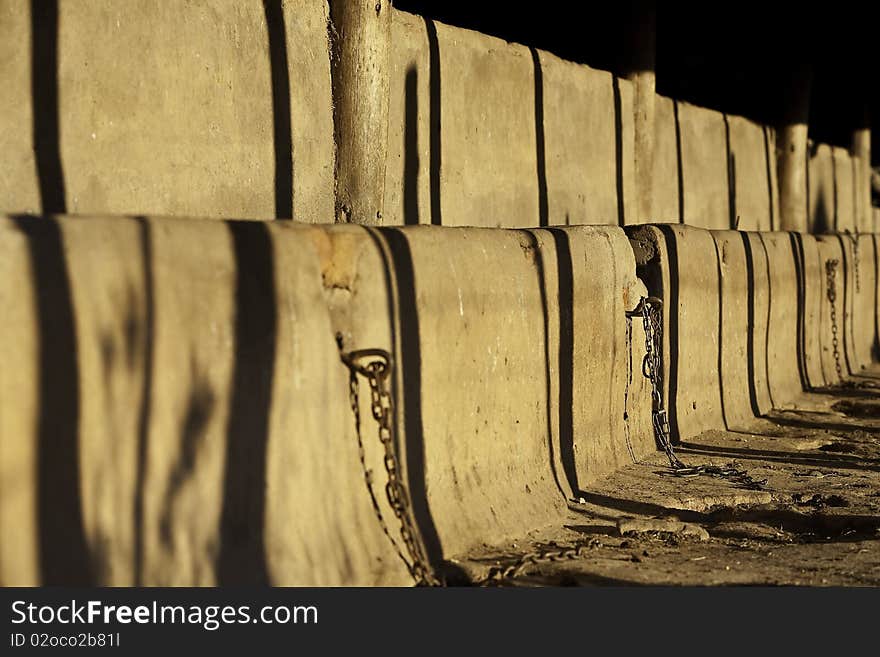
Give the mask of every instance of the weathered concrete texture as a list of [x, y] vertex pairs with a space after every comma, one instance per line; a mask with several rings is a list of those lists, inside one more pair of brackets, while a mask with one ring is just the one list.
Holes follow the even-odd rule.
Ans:
[[641, 261], [640, 276], [645, 282], [651, 294], [663, 299], [663, 381], [665, 401], [674, 435], [682, 439], [724, 425], [722, 398], [719, 382], [719, 339], [720, 287], [715, 243], [710, 232], [680, 225], [638, 227], [627, 231], [631, 238], [646, 245], [644, 250], [648, 257]]
[[823, 336], [827, 336], [824, 342], [825, 368], [832, 373], [832, 380], [837, 380], [831, 337], [830, 305], [827, 296], [828, 282], [824, 263], [831, 259], [838, 260], [835, 281], [836, 300], [835, 307], [837, 317], [839, 350], [843, 375], [858, 374], [868, 366], [877, 355], [876, 272], [876, 255], [874, 251], [874, 238], [870, 235], [844, 235], [825, 235], [818, 238], [823, 267], [823, 279], [825, 290], [823, 317]]
[[836, 232], [856, 231], [856, 193], [854, 184], [855, 160], [851, 158], [848, 149], [840, 147], [833, 147], [833, 152], [836, 198], [836, 219], [835, 228]]
[[610, 74], [567, 62], [546, 53], [402, 12], [394, 12], [393, 23], [388, 159], [386, 169], [386, 225], [425, 224], [525, 227], [544, 225], [625, 223], [634, 212], [632, 83], [613, 78]]
[[[365, 489], [349, 405], [346, 368], [341, 365], [323, 295], [318, 257], [307, 247], [309, 228], [249, 223], [112, 219], [39, 219], [3, 220], [0, 241], [4, 271], [0, 297], [10, 312], [2, 327], [3, 360], [17, 366], [0, 373], [2, 433], [16, 440], [2, 440], [2, 583], [207, 584], [238, 582], [288, 584], [406, 583], [408, 576], [381, 533]], [[367, 464], [377, 473], [382, 467], [378, 452], [370, 451]]]
[[806, 385], [805, 374], [801, 368], [798, 324], [799, 320], [799, 279], [790, 232], [771, 232], [760, 235], [768, 263], [770, 308], [767, 339], [767, 373], [773, 408], [791, 408], [801, 397]]
[[811, 233], [820, 234], [834, 230], [836, 219], [834, 169], [833, 155], [831, 147], [827, 144], [810, 142], [808, 151], [809, 158], [808, 165], [808, 229]]
[[[766, 365], [766, 353], [763, 342], [766, 335], [766, 321], [769, 299], [766, 286], [767, 272], [763, 262], [756, 263], [752, 236], [747, 233], [731, 231], [719, 231], [711, 233], [714, 240], [719, 284], [716, 296], [720, 300], [716, 324], [719, 335], [720, 352], [716, 372], [722, 400], [722, 419], [727, 429], [745, 429], [753, 422], [754, 417], [770, 411], [769, 394], [764, 394], [767, 386]], [[709, 290], [705, 290], [704, 295], [712, 294]]]
[[[9, 311], [0, 331], [0, 356], [12, 366], [0, 370], [0, 431], [14, 439], [0, 442], [0, 531], [3, 535], [0, 580], [5, 584], [69, 583], [90, 584], [404, 584], [409, 578], [381, 531], [366, 488], [349, 397], [348, 371], [340, 360], [334, 337], [341, 333], [345, 349], [380, 348], [392, 353], [401, 470], [432, 564], [485, 544], [497, 544], [552, 521], [585, 482], [653, 451], [649, 390], [640, 372], [645, 337], [637, 321], [629, 341], [625, 314], [644, 295], [627, 238], [618, 227], [586, 227], [523, 231], [434, 228], [305, 227], [291, 224], [160, 219], [19, 217], [0, 222], [1, 301]], [[382, 491], [385, 474], [366, 381], [359, 382], [365, 460], [384, 516], [395, 535], [398, 527]], [[510, 283], [500, 289], [483, 275], [490, 267]]]
[[676, 115], [676, 101], [657, 94], [655, 102], [654, 170], [652, 212], [656, 223], [679, 223], [679, 176], [678, 129]]
[[802, 361], [801, 365], [808, 388], [819, 388], [827, 386], [830, 382], [826, 375], [823, 359], [823, 346], [831, 337], [823, 331], [823, 313], [827, 292], [825, 284], [825, 268], [816, 237], [797, 233], [790, 233], [800, 282], [798, 308], [803, 320], [799, 319], [798, 330], [802, 332]]
[[682, 102], [678, 104], [678, 111], [681, 146], [681, 160], [682, 186], [684, 197], [684, 223], [702, 228], [717, 229], [733, 228], [729, 205], [727, 144], [724, 115], [714, 111]]
[[739, 116], [725, 115], [729, 138], [729, 150], [728, 179], [730, 199], [730, 209], [740, 230], [757, 231], [771, 231], [778, 214], [778, 194], [775, 190], [775, 137], [772, 130]]
[[[363, 333], [385, 317], [380, 296], [392, 285], [395, 353], [398, 370], [398, 401], [410, 490], [432, 556], [459, 554], [486, 542], [497, 543], [548, 521], [578, 489], [578, 485], [631, 460], [626, 447], [625, 400], [629, 417], [629, 435], [637, 457], [652, 450], [647, 387], [634, 380], [627, 399], [628, 354], [623, 311], [641, 296], [629, 245], [619, 228], [581, 228], [522, 231], [422, 228], [385, 228], [371, 234], [332, 229], [333, 253], [329, 255], [335, 281], [350, 281], [351, 298], [337, 298], [340, 325], [356, 349], [372, 345]], [[345, 255], [372, 247], [378, 241], [387, 260], [384, 269]], [[509, 284], [502, 287], [484, 285], [486, 267], [501, 272]], [[643, 354], [643, 337], [634, 332], [632, 360], [638, 364]], [[600, 383], [609, 394], [595, 395], [595, 384]], [[344, 305], [363, 311], [345, 313]]]
[[833, 354], [825, 261], [838, 259], [836, 307], [840, 358], [843, 376], [860, 372], [877, 354], [876, 269], [872, 235], [859, 239], [859, 287], [855, 285], [854, 239], [845, 235], [812, 236], [795, 233], [707, 231], [684, 226], [655, 226], [638, 227], [627, 231], [636, 248], [639, 271], [650, 292], [664, 300], [664, 391], [673, 431], [682, 440], [709, 429], [747, 429], [755, 417], [810, 401], [803, 393], [838, 382]]
[[328, 221], [333, 209], [333, 136], [325, 1], [319, 0], [284, 2], [235, 1], [171, 3], [153, 0], [131, 4], [106, 0], [61, 1], [55, 15], [52, 4], [37, 3], [34, 33], [28, 3], [6, 0], [0, 3], [0, 74], [5, 92], [0, 103], [0, 124], [7, 126], [0, 145], [9, 163], [0, 174], [0, 209], [7, 211], [68, 211], [72, 213], [129, 213], [264, 218], [291, 215], [310, 221]]

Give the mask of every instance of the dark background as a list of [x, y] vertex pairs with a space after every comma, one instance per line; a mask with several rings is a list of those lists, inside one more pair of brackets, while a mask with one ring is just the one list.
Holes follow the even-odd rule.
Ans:
[[[784, 111], [784, 90], [798, 68], [809, 67], [814, 71], [810, 112], [810, 138], [850, 147], [852, 130], [864, 122], [866, 105], [875, 125], [880, 127], [880, 24], [880, 2], [772, 2], [658, 2], [656, 6], [656, 68], [658, 93], [770, 124], [778, 123]], [[621, 2], [567, 2], [549, 0], [539, 3], [490, 0], [394, 0], [395, 8], [552, 52], [560, 57], [624, 75], [631, 69], [638, 42], [633, 40], [634, 26], [648, 4], [643, 0], [625, 0]], [[876, 165], [880, 161], [879, 127], [872, 136], [872, 157]]]

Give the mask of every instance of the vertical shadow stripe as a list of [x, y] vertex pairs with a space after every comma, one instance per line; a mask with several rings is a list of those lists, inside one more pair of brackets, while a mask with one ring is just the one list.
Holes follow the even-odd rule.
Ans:
[[430, 107], [430, 189], [431, 225], [442, 225], [441, 190], [442, 144], [441, 136], [442, 124], [441, 70], [439, 43], [435, 23], [427, 18], [423, 18], [425, 24], [429, 47], [429, 85]]
[[405, 89], [404, 149], [403, 203], [404, 211], [403, 221], [405, 225], [418, 225], [420, 220], [418, 190], [420, 163], [418, 137], [418, 71], [413, 67], [406, 72]]
[[685, 205], [684, 182], [682, 139], [679, 112], [679, 104], [677, 100], [673, 100], [675, 135], [676, 158], [677, 168], [678, 203], [679, 223], [685, 224]]
[[722, 114], [725, 130], [726, 163], [727, 167], [728, 205], [728, 225], [731, 230], [737, 230], [736, 183], [735, 156], [731, 147], [730, 124], [728, 114], [724, 113]]
[[397, 287], [397, 308], [400, 351], [396, 360], [396, 370], [400, 377], [395, 388], [402, 388], [403, 406], [403, 425], [405, 448], [405, 472], [413, 518], [420, 532], [429, 563], [436, 568], [443, 562], [442, 547], [427, 497], [426, 472], [422, 407], [422, 372], [421, 339], [414, 266], [408, 239], [401, 230], [393, 228], [380, 228], [379, 232], [387, 245], [391, 260], [391, 267]]
[[277, 326], [276, 286], [273, 246], [266, 223], [244, 221], [227, 223], [232, 242], [236, 269], [234, 362], [224, 470], [217, 578], [218, 584], [267, 584], [269, 580], [264, 543], [265, 524], [266, 464], [276, 354]]
[[33, 129], [33, 145], [39, 188], [42, 213], [66, 213], [66, 202], [65, 183], [60, 152], [59, 104], [58, 79], [58, 0], [31, 0], [31, 33], [32, 37], [31, 66]]
[[724, 301], [723, 278], [723, 263], [721, 249], [720, 250], [717, 239], [713, 234], [712, 238], [716, 256], [717, 285], [718, 307], [717, 323], [718, 327], [717, 368], [717, 372], [720, 396], [720, 407], [723, 423], [725, 430], [729, 430], [730, 426], [727, 418], [725, 392], [724, 379], [723, 354], [724, 350]]
[[625, 218], [623, 160], [622, 105], [620, 87], [618, 76], [612, 76], [612, 89], [613, 95], [614, 117], [615, 151], [615, 172], [617, 199], [618, 225], [623, 227], [626, 223]]
[[797, 366], [802, 389], [808, 392], [811, 388], [807, 373], [806, 354], [807, 347], [806, 342], [806, 326], [805, 322], [806, 308], [806, 289], [805, 254], [801, 234], [794, 232], [789, 233], [792, 256], [795, 268], [797, 309], [796, 314], [796, 332]]
[[149, 222], [144, 216], [134, 217], [138, 225], [142, 264], [144, 317], [143, 348], [143, 388], [141, 404], [138, 418], [134, 508], [133, 513], [134, 553], [133, 560], [134, 582], [136, 586], [144, 585], [143, 577], [144, 567], [145, 503], [149, 430], [149, 424], [152, 408], [155, 320], [155, 305], [153, 263], [153, 246]]
[[[768, 203], [769, 230], [775, 230], [774, 201], [772, 180], [771, 157], [768, 130], [768, 126], [764, 125], [762, 129], [764, 148]], [[809, 191], [806, 196], [809, 198]]]
[[534, 76], [534, 104], [537, 178], [538, 200], [538, 226], [545, 227], [549, 225], [549, 206], [546, 164], [544, 116], [543, 83], [543, 73], [538, 51], [534, 48], [530, 48], [533, 64]]
[[286, 40], [286, 28], [282, 0], [264, 0], [263, 5], [267, 25], [270, 66], [273, 121], [273, 139], [275, 162], [275, 217], [281, 219], [291, 219], [293, 215], [293, 152], [291, 114], [290, 85]]
[[665, 329], [669, 346], [669, 354], [661, 353], [661, 362], [668, 366], [669, 376], [667, 391], [666, 408], [668, 412], [670, 425], [675, 435], [669, 438], [679, 441], [681, 433], [678, 415], [678, 398], [680, 351], [679, 342], [680, 338], [679, 315], [680, 293], [680, 281], [679, 260], [676, 233], [670, 225], [657, 225], [664, 238], [668, 260], [668, 270], [669, 290], [662, 290], [663, 294], [662, 298], [665, 306], [664, 315], [669, 324]]
[[756, 291], [754, 258], [748, 233], [742, 232], [739, 234], [742, 240], [744, 249], [747, 280], [747, 361], [749, 400], [753, 415], [758, 418], [761, 414], [757, 398], [755, 364], [755, 301]]
[[557, 266], [559, 339], [558, 352], [558, 419], [560, 456], [564, 472], [573, 492], [577, 494], [580, 490], [574, 448], [573, 388], [574, 368], [574, 324], [573, 315], [574, 293], [572, 253], [569, 235], [566, 231], [558, 229], [549, 229], [555, 245]]
[[[529, 245], [533, 253], [540, 295], [544, 328], [544, 345], [546, 420], [546, 426], [548, 453], [549, 462], [554, 481], [560, 493], [564, 499], [568, 499], [560, 480], [556, 465], [554, 442], [552, 414], [552, 372], [551, 361], [549, 296], [547, 288], [547, 279], [543, 252], [535, 233], [529, 230], [522, 230], [523, 235], [529, 240]], [[561, 457], [568, 482], [572, 488], [572, 493], [577, 493], [576, 477], [572, 477], [569, 469], [574, 459], [569, 457], [567, 466], [565, 457]], [[564, 450], [560, 444], [560, 451]]]
[[26, 238], [29, 253], [38, 338], [37, 371], [38, 376], [37, 461], [36, 466], [38, 543], [41, 584], [48, 585], [83, 586], [96, 584], [83, 519], [80, 479], [81, 467], [80, 440], [80, 392], [77, 337], [71, 286], [60, 227], [56, 219], [17, 216], [12, 219]]

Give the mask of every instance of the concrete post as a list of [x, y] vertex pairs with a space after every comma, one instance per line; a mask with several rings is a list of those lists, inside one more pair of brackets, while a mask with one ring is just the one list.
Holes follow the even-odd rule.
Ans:
[[633, 83], [634, 95], [633, 101], [634, 121], [634, 145], [635, 159], [634, 164], [637, 192], [637, 222], [647, 222], [653, 220], [653, 185], [655, 122], [655, 98], [656, 84], [655, 71], [656, 49], [656, 3], [652, 0], [635, 3], [635, 10], [631, 17], [629, 59], [627, 77]]
[[871, 204], [871, 133], [867, 103], [863, 109], [863, 114], [858, 126], [853, 132], [852, 145], [852, 155], [856, 160], [857, 179], [853, 182], [856, 187], [856, 224], [858, 232], [873, 232], [873, 216]]
[[808, 123], [812, 77], [812, 71], [808, 67], [793, 71], [784, 101], [785, 104], [783, 118], [778, 131], [777, 154], [777, 164], [780, 201], [780, 230], [806, 231], [808, 224], [808, 204], [806, 184]]
[[336, 221], [341, 223], [380, 224], [384, 211], [384, 193], [387, 144], [389, 89], [389, 62], [391, 22], [391, 0], [330, 0], [331, 69], [333, 102], [334, 132], [336, 147], [335, 173]]

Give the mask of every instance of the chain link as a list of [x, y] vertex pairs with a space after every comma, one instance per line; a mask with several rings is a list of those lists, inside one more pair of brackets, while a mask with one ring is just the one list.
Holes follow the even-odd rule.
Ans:
[[[438, 586], [442, 584], [434, 574], [429, 562], [417, 528], [412, 517], [408, 493], [401, 477], [398, 457], [395, 451], [393, 399], [391, 393], [392, 358], [388, 352], [380, 349], [366, 349], [347, 352], [343, 351], [342, 338], [337, 334], [341, 360], [349, 368], [349, 397], [354, 416], [360, 459], [372, 504], [381, 527], [418, 586]], [[367, 468], [361, 430], [358, 375], [363, 376], [369, 384], [371, 413], [378, 426], [378, 438], [384, 449], [383, 461], [387, 476], [387, 482], [385, 486], [386, 498], [400, 524], [400, 537], [409, 555], [409, 559], [404, 555], [398, 543], [393, 537], [384, 518], [374, 491], [372, 471]]]
[[839, 261], [836, 259], [828, 259], [826, 263], [827, 297], [830, 307], [830, 314], [832, 338], [832, 346], [836, 372], [839, 383], [844, 380], [839, 348], [839, 332], [837, 320], [836, 303], [837, 294], [836, 285], [836, 274]]
[[853, 269], [855, 289], [856, 293], [860, 292], [860, 264], [859, 251], [860, 241], [858, 232], [852, 232], [847, 229], [844, 233], [851, 239], [853, 248]]
[[665, 408], [662, 390], [662, 300], [656, 297], [643, 297], [635, 310], [627, 312], [628, 317], [640, 315], [643, 319], [646, 337], [643, 367], [643, 375], [650, 380], [652, 391], [652, 421], [656, 438], [666, 455], [673, 474], [679, 477], [711, 476], [725, 479], [748, 489], [759, 490], [766, 485], [766, 479], [758, 480], [750, 476], [746, 471], [735, 468], [710, 465], [688, 466], [678, 458], [672, 445], [668, 414]]
[[597, 539], [593, 539], [588, 543], [570, 547], [560, 548], [553, 550], [547, 550], [531, 552], [520, 557], [510, 565], [493, 567], [485, 578], [476, 583], [481, 586], [496, 585], [506, 579], [512, 578], [523, 573], [526, 568], [532, 566], [537, 566], [543, 563], [548, 563], [568, 561], [573, 561], [585, 556], [587, 551], [595, 548], [600, 544]]

